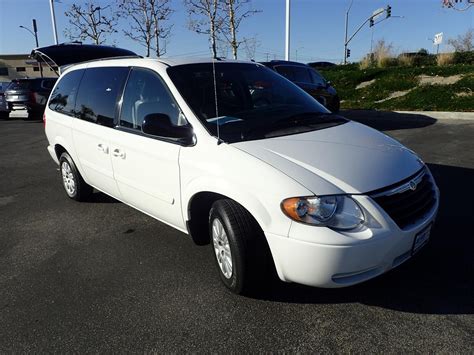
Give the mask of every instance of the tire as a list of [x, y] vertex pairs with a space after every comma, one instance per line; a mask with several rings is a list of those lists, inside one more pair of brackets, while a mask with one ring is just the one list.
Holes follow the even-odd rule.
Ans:
[[74, 200], [79, 201], [87, 201], [90, 197], [92, 193], [93, 188], [85, 182], [80, 174], [77, 169], [72, 159], [68, 153], [65, 152], [61, 154], [59, 161], [60, 165], [60, 172], [63, 185], [65, 191], [68, 197]]
[[270, 252], [263, 232], [258, 224], [248, 211], [234, 201], [229, 199], [215, 201], [210, 211], [209, 220], [209, 230], [211, 242], [211, 246], [218, 272], [223, 283], [232, 293], [249, 295], [258, 292], [268, 279], [270, 267], [272, 261]]
[[332, 113], [339, 113], [340, 109], [340, 100], [338, 96], [336, 96], [332, 101], [331, 107], [327, 109], [329, 109]]

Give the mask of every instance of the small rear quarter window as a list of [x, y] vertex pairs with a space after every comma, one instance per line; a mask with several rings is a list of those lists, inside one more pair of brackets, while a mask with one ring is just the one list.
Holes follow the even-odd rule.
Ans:
[[63, 113], [70, 115], [74, 115], [74, 111], [75, 103], [80, 82], [82, 77], [84, 73], [84, 70], [75, 70], [65, 74], [60, 80], [58, 84], [53, 91], [49, 102], [49, 107], [51, 110]]

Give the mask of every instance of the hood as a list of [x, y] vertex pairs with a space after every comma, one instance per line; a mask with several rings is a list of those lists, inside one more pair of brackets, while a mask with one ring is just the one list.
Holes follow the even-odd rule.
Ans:
[[115, 47], [99, 45], [85, 44], [78, 42], [74, 42], [72, 43], [66, 43], [33, 49], [30, 55], [31, 58], [35, 59], [39, 62], [43, 62], [51, 66], [51, 64], [57, 67], [71, 65], [86, 61], [114, 57], [129, 57], [127, 56], [140, 57], [135, 53], [125, 49]]
[[325, 129], [294, 135], [232, 144], [237, 148], [271, 165], [297, 181], [315, 194], [328, 194], [349, 193], [358, 194], [380, 189], [398, 182], [417, 172], [423, 166], [423, 162], [410, 150], [395, 140], [373, 129], [361, 124], [350, 121], [348, 123]]

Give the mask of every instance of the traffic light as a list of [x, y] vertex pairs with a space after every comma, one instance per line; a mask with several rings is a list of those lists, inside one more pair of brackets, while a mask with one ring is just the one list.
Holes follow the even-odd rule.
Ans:
[[392, 17], [391, 16], [391, 6], [389, 5], [387, 5], [386, 12], [386, 18]]
[[373, 27], [374, 25], [374, 18], [372, 17], [370, 18], [369, 27]]
[[348, 47], [346, 50], [346, 58], [349, 58], [350, 56], [350, 50]]

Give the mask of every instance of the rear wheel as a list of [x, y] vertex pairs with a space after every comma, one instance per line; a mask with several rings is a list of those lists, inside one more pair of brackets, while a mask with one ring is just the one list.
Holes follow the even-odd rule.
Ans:
[[209, 224], [210, 236], [212, 241], [211, 245], [216, 264], [221, 280], [228, 289], [237, 294], [249, 294], [258, 291], [261, 285], [265, 283], [268, 273], [271, 258], [264, 235], [259, 225], [247, 210], [233, 200], [226, 199], [216, 201], [211, 208]]
[[60, 163], [60, 171], [64, 189], [69, 198], [78, 201], [84, 201], [88, 199], [92, 193], [93, 188], [85, 182], [80, 174], [77, 169], [72, 159], [68, 153], [66, 152], [61, 154], [59, 161]]

